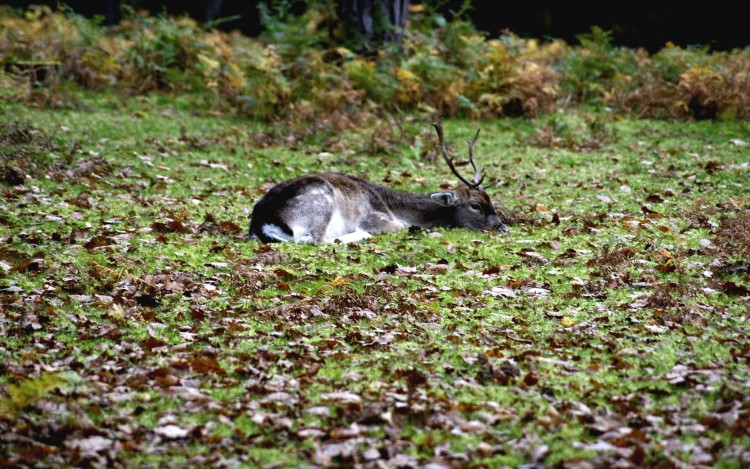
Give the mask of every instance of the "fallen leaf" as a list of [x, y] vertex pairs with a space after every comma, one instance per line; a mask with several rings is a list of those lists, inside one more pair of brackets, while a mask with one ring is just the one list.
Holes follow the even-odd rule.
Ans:
[[355, 422], [350, 425], [349, 427], [337, 428], [332, 429], [329, 434], [332, 440], [344, 440], [348, 439], [357, 438], [361, 436], [362, 430], [360, 426]]
[[529, 288], [525, 290], [526, 295], [535, 298], [543, 297], [547, 296], [550, 292], [548, 289], [540, 288]]
[[225, 375], [226, 373], [216, 361], [210, 358], [204, 357], [200, 358], [196, 358], [190, 362], [190, 368], [195, 372], [201, 374], [215, 373], [221, 375]]
[[495, 297], [499, 297], [516, 298], [516, 292], [510, 288], [504, 287], [493, 287], [488, 291], [484, 291], [483, 294], [488, 294]]
[[65, 445], [71, 448], [77, 449], [79, 451], [85, 456], [91, 456], [112, 446], [113, 442], [112, 440], [101, 436], [96, 435], [87, 438], [68, 441], [66, 441]]
[[321, 395], [322, 399], [326, 402], [332, 403], [347, 404], [359, 404], [363, 401], [360, 396], [354, 393], [347, 391], [339, 391], [337, 392], [325, 393]]
[[569, 327], [574, 325], [575, 323], [575, 321], [569, 317], [568, 316], [564, 316], [561, 320], [561, 324], [566, 327]]
[[644, 328], [653, 333], [663, 333], [668, 331], [669, 330], [667, 327], [653, 324], [644, 324]]
[[437, 264], [429, 262], [425, 264], [426, 269], [429, 271], [437, 273], [444, 273], [448, 271], [450, 267], [446, 264]]
[[380, 459], [381, 457], [380, 451], [374, 448], [368, 448], [363, 454], [364, 459], [368, 461], [372, 461]]
[[185, 438], [189, 435], [189, 430], [175, 425], [164, 425], [166, 426], [157, 427], [154, 429], [154, 433], [165, 438], [170, 439], [176, 439]]
[[343, 277], [337, 276], [331, 281], [331, 285], [335, 287], [340, 287], [344, 286], [352, 284], [351, 283], [351, 281]]

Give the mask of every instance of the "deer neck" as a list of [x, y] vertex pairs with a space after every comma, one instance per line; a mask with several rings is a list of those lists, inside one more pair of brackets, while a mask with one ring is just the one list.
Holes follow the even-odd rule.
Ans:
[[417, 226], [422, 228], [445, 227], [449, 227], [456, 226], [455, 215], [455, 211], [453, 207], [446, 207], [434, 201], [429, 194], [416, 194], [392, 190], [378, 185], [378, 192], [390, 210], [396, 217], [409, 226]]

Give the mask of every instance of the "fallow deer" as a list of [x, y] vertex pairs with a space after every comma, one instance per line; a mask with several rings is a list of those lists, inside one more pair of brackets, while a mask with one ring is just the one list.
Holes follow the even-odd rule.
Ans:
[[499, 218], [493, 205], [481, 184], [484, 178], [481, 168], [474, 162], [474, 150], [479, 131], [469, 143], [469, 160], [475, 172], [473, 180], [469, 181], [459, 173], [446, 147], [442, 125], [436, 122], [435, 126], [442, 156], [453, 173], [464, 185], [454, 189], [425, 194], [415, 194], [393, 190], [350, 175], [338, 173], [322, 173], [302, 176], [282, 182], [270, 189], [253, 208], [248, 236], [266, 243], [287, 241], [306, 242], [353, 242], [367, 238], [374, 234], [394, 231], [414, 226], [423, 228], [446, 227], [460, 227], [476, 230], [507, 232], [506, 228]]

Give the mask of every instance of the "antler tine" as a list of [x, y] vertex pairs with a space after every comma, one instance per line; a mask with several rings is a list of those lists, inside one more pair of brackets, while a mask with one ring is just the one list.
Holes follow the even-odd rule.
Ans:
[[487, 190], [498, 184], [499, 181], [497, 180], [493, 180], [483, 187], [484, 190]]
[[480, 129], [478, 129], [475, 136], [469, 143], [469, 152], [470, 162], [475, 171], [472, 187], [475, 188], [479, 187], [484, 179], [484, 175], [482, 175], [482, 168], [477, 166], [474, 159], [474, 148], [480, 132]]
[[440, 149], [444, 159], [455, 176], [464, 183], [472, 189], [476, 186], [470, 182], [463, 177], [457, 170], [454, 165], [453, 160], [449, 155], [446, 147], [445, 142], [442, 124], [442, 121], [438, 121], [437, 123], [432, 124], [435, 128], [438, 136]]

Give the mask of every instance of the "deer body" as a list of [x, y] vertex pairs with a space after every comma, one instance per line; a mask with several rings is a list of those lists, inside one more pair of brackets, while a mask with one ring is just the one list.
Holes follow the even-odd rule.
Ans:
[[505, 230], [484, 191], [472, 190], [465, 188], [428, 194], [414, 194], [392, 190], [349, 175], [334, 173], [323, 173], [303, 176], [281, 183], [272, 188], [254, 207], [250, 227], [250, 237], [265, 242], [293, 241], [302, 242], [331, 242], [337, 239], [346, 242], [361, 240], [373, 234], [394, 231], [414, 226], [425, 228], [444, 227], [464, 227], [480, 230]]
[[249, 232], [250, 238], [266, 242], [294, 241], [299, 242], [352, 242], [366, 238], [373, 234], [394, 231], [414, 226], [425, 228], [444, 227], [463, 227], [475, 230], [497, 231], [506, 232], [486, 192], [480, 187], [481, 175], [473, 160], [473, 149], [476, 138], [470, 143], [471, 162], [476, 171], [473, 184], [469, 182], [458, 174], [445, 148], [440, 124], [436, 124], [443, 154], [452, 170], [466, 185], [455, 189], [425, 194], [415, 194], [393, 190], [356, 177], [339, 173], [324, 173], [302, 176], [277, 184], [255, 205], [252, 212]]

